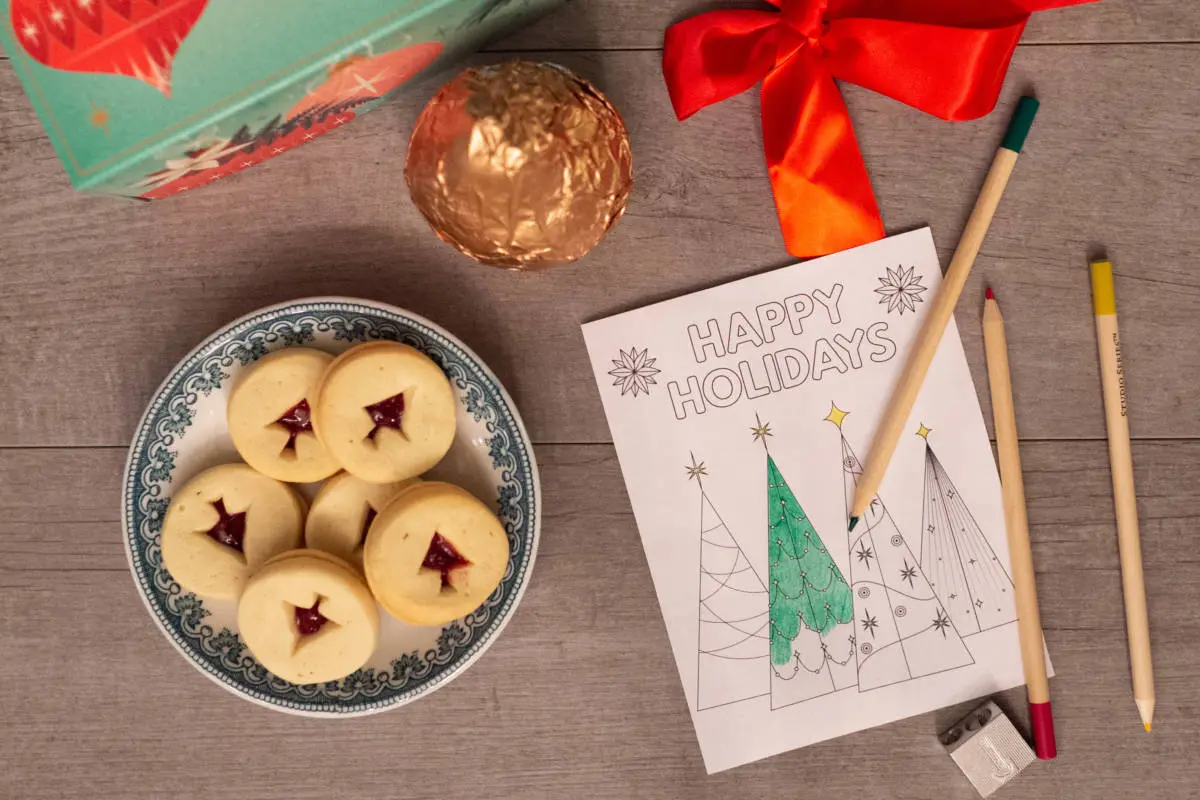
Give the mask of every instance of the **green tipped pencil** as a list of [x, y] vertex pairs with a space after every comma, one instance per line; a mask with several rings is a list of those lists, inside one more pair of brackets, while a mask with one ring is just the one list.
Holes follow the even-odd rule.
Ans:
[[851, 506], [849, 529], [853, 529], [877, 492], [897, 444], [914, 406], [919, 391], [945, 331], [1018, 158], [1039, 106], [1035, 98], [1022, 96], [985, 180], [959, 243], [910, 354], [906, 368], [893, 394], [887, 411], [877, 430], [871, 450]]

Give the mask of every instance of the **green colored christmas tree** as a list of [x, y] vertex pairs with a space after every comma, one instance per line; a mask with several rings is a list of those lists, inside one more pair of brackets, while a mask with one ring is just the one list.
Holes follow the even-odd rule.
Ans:
[[[767, 476], [768, 502], [768, 550], [770, 597], [770, 649], [772, 663], [778, 666], [789, 665], [797, 655], [794, 644], [803, 626], [824, 638], [838, 625], [851, 622], [854, 616], [853, 596], [847, 582], [768, 452]], [[771, 434], [768, 425], [760, 424], [754, 429], [755, 439], [763, 441]]]

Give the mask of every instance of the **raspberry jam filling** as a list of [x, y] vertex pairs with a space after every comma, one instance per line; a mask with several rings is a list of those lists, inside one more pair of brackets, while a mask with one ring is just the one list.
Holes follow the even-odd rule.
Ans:
[[294, 450], [297, 437], [303, 432], [312, 432], [311, 415], [311, 409], [305, 398], [275, 421], [287, 430], [289, 438], [284, 448], [286, 450]]
[[454, 569], [470, 565], [468, 561], [457, 551], [451, 543], [439, 534], [435, 533], [431, 541], [422, 564], [423, 568], [434, 570], [441, 573], [441, 584], [442, 588], [450, 587], [449, 572]]
[[373, 428], [367, 438], [373, 440], [381, 428], [390, 428], [400, 431], [405, 407], [403, 392], [384, 399], [374, 404], [364, 407], [374, 424]]
[[294, 611], [296, 627], [301, 636], [306, 636], [316, 634], [328, 620], [318, 609], [321, 602], [320, 597], [311, 608], [304, 608], [296, 607]]
[[212, 503], [219, 516], [219, 521], [205, 533], [220, 544], [242, 552], [245, 533], [245, 512], [230, 514], [226, 510], [223, 499], [219, 499]]

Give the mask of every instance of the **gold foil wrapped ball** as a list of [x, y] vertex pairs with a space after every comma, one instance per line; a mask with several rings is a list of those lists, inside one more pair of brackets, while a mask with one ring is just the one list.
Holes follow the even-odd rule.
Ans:
[[410, 142], [404, 174], [414, 203], [440, 238], [485, 264], [521, 270], [539, 269], [579, 259], [597, 244], [623, 213], [633, 181], [628, 133], [618, 112], [594, 86], [558, 65], [526, 61], [466, 69], [442, 88], [420, 114]]

